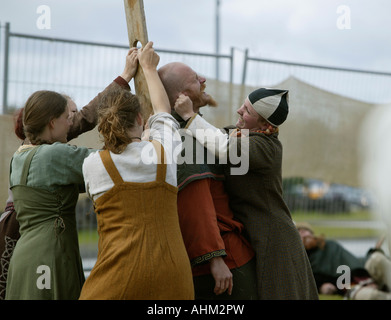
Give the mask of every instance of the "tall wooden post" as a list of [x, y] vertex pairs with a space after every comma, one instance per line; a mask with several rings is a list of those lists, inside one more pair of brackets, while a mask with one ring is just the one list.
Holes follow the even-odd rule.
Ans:
[[[128, 34], [129, 42], [130, 47], [136, 47], [139, 41], [142, 46], [146, 45], [148, 41], [148, 37], [145, 17], [143, 0], [124, 0]], [[139, 99], [141, 106], [144, 119], [146, 121], [152, 112], [152, 108], [148, 88], [143, 71], [141, 67], [139, 67], [134, 79], [136, 93]]]

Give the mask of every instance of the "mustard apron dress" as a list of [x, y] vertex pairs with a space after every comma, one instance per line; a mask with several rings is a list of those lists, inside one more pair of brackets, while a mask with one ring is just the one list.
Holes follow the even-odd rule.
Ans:
[[97, 261], [85, 283], [82, 289], [80, 299], [97, 299], [101, 300], [116, 299], [149, 300], [170, 299], [177, 300], [194, 299], [194, 290], [190, 263], [181, 234], [177, 210], [177, 188], [166, 182], [166, 165], [164, 161], [164, 150], [160, 143], [152, 141], [160, 161], [157, 165], [156, 181], [142, 183], [132, 182], [124, 182], [113, 162], [108, 150], [101, 151], [100, 155], [103, 163], [114, 184], [112, 188], [96, 200], [94, 204], [97, 216], [99, 240]]

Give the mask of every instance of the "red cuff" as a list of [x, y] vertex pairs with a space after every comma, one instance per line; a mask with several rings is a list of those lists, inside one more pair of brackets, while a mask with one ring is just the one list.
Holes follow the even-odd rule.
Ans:
[[120, 76], [119, 76], [113, 81], [115, 82], [122, 87], [126, 89], [130, 90], [130, 87], [127, 81], [125, 80]]

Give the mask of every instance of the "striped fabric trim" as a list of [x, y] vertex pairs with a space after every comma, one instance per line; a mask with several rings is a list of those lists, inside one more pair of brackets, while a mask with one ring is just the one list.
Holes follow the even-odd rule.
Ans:
[[8, 202], [4, 212], [13, 211], [15, 211], [14, 207], [14, 203], [12, 202], [9, 203]]
[[192, 260], [191, 261], [191, 266], [193, 267], [200, 264], [204, 263], [215, 257], [223, 256], [227, 256], [226, 251], [223, 249], [215, 251], [214, 251], [198, 257]]

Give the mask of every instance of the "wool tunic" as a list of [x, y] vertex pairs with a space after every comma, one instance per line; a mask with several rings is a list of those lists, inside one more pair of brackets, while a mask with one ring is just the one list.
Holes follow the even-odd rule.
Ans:
[[[178, 168], [177, 172], [178, 182], [178, 211], [182, 233], [188, 254], [192, 265], [193, 276], [211, 274], [209, 260], [214, 257], [224, 257], [225, 264], [231, 269], [241, 267], [250, 261], [254, 256], [254, 252], [248, 241], [243, 235], [243, 224], [235, 219], [233, 213], [229, 207], [227, 194], [224, 189], [223, 180], [224, 180], [223, 167], [217, 163], [214, 155], [188, 133], [185, 128], [187, 123], [173, 110], [172, 115], [179, 123], [181, 127], [182, 147], [181, 153], [178, 157]], [[240, 285], [236, 285], [235, 290], [239, 290]]]
[[[256, 254], [258, 286], [258, 294], [260, 299], [318, 299], [317, 289], [308, 258], [299, 234], [292, 220], [290, 212], [282, 197], [282, 145], [278, 138], [278, 132], [269, 136], [262, 133], [250, 132], [249, 137], [228, 139], [228, 135], [208, 123], [197, 115], [189, 124], [187, 128], [192, 131], [195, 137], [201, 140], [203, 135], [196, 135], [196, 129], [208, 129], [209, 139], [213, 131], [217, 138], [207, 140], [216, 142], [216, 144], [207, 142], [206, 146], [217, 155], [226, 155], [230, 159], [228, 150], [235, 144], [242, 163], [234, 165], [229, 161], [225, 168], [225, 186], [230, 199], [230, 206], [236, 216], [244, 225]], [[246, 173], [235, 174], [230, 170], [243, 164], [247, 164], [248, 169]], [[226, 127], [227, 131], [234, 127]]]

